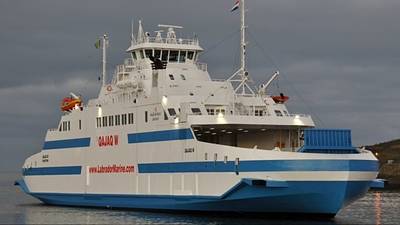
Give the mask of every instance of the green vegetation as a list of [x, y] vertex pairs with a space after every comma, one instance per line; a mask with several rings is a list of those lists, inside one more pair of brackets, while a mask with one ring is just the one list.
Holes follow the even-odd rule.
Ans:
[[394, 140], [369, 146], [366, 146], [366, 148], [372, 151], [376, 155], [380, 162], [380, 169], [379, 178], [387, 179], [389, 182], [389, 186], [394, 187], [400, 187], [400, 139], [396, 139], [398, 140]]

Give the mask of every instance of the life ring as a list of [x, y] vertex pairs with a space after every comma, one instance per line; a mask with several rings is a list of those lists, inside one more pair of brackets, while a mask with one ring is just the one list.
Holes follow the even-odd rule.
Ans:
[[106, 89], [106, 90], [110, 92], [111, 90], [112, 92], [112, 88], [111, 85], [108, 85]]

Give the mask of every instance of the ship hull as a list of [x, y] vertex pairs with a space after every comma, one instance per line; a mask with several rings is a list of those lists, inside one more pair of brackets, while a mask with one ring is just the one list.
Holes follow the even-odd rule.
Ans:
[[248, 213], [280, 213], [309, 214], [334, 215], [344, 206], [363, 196], [367, 192], [370, 185], [370, 181], [297, 181], [285, 182], [285, 185], [274, 185], [270, 188], [266, 183], [243, 180], [222, 196], [179, 196], [161, 195], [107, 194], [85, 194], [63, 193], [27, 193], [47, 204], [69, 206], [120, 208], [148, 210], [177, 211], [200, 212], [225, 212]]

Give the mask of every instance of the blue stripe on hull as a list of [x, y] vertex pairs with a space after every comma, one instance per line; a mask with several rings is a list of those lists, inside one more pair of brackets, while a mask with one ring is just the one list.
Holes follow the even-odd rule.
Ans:
[[[237, 171], [239, 172], [274, 171], [378, 171], [379, 165], [378, 161], [374, 160], [323, 160], [319, 159], [317, 160], [256, 160], [240, 161]], [[233, 161], [229, 161], [226, 163], [219, 161], [215, 162], [188, 162], [166, 163], [152, 163], [140, 164], [138, 165], [139, 173], [176, 173], [209, 172], [233, 172], [237, 170]]]
[[190, 129], [186, 128], [188, 129], [165, 130], [161, 131], [156, 131], [140, 133], [136, 133], [128, 134], [128, 143], [130, 144], [137, 143], [156, 142], [163, 141], [184, 140], [189, 139], [193, 139], [193, 136]]
[[278, 213], [306, 213], [335, 214], [345, 205], [365, 194], [369, 186], [370, 181], [351, 181], [347, 182], [343, 181], [293, 181], [288, 183], [289, 188], [270, 188], [263, 186], [251, 186], [244, 183], [236, 186], [234, 190], [228, 195], [223, 197], [199, 196], [175, 196], [137, 195], [91, 194], [67, 194], [45, 193], [30, 193], [35, 197], [48, 204], [60, 205], [79, 206], [107, 207], [124, 208], [148, 209], [169, 210], [205, 211], [224, 212]]
[[67, 139], [62, 140], [46, 141], [43, 146], [43, 150], [59, 149], [70, 148], [85, 147], [89, 147], [90, 145], [90, 138], [88, 137], [86, 138]]
[[81, 173], [81, 166], [65, 166], [61, 167], [43, 167], [31, 168], [23, 169], [22, 173], [24, 177], [25, 176], [29, 176], [48, 175], [80, 175]]
[[[226, 163], [218, 161], [219, 162], [191, 162], [169, 163], [160, 163], [140, 164], [138, 165], [139, 173], [180, 173], [215, 172], [249, 172], [272, 171], [278, 172], [297, 171], [378, 171], [378, 161], [368, 160], [252, 160], [250, 161], [242, 161], [236, 169], [234, 162], [230, 161]], [[81, 166], [60, 166], [58, 167], [39, 167], [23, 169], [23, 176], [44, 175], [77, 175], [81, 174]]]

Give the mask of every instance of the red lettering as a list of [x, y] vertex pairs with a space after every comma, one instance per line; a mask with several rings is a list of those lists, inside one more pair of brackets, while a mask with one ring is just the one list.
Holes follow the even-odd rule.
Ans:
[[115, 145], [118, 145], [118, 135], [114, 135], [114, 141]]
[[107, 146], [111, 146], [118, 145], [119, 143], [119, 139], [118, 135], [110, 135], [108, 136], [99, 136], [98, 139], [98, 146], [100, 147]]

